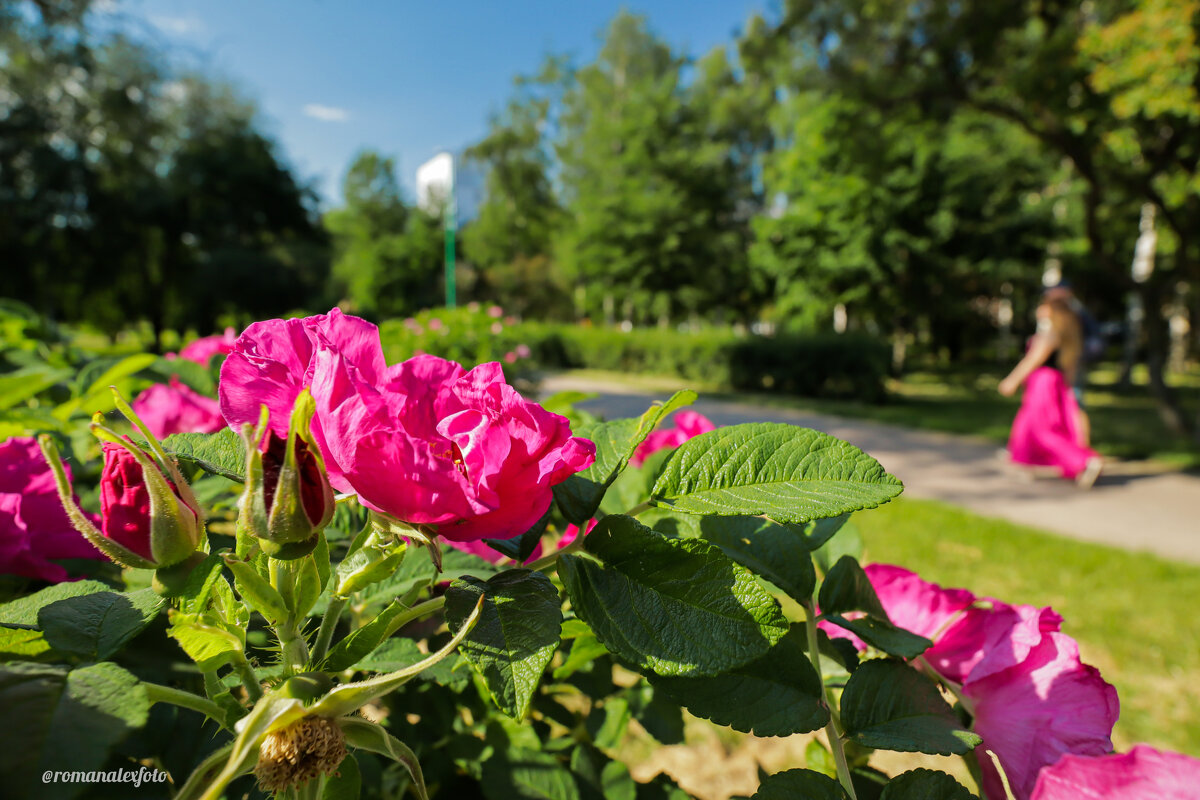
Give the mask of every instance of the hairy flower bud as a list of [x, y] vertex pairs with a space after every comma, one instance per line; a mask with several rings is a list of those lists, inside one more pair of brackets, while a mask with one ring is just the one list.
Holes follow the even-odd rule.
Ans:
[[264, 424], [252, 434], [247, 435], [247, 486], [242, 503], [242, 514], [251, 534], [258, 539], [264, 552], [274, 557], [287, 559], [305, 556], [316, 546], [317, 535], [331, 520], [334, 510], [334, 496], [318, 450], [311, 438], [309, 427], [314, 408], [311, 397], [306, 390], [297, 398], [286, 440]]
[[150, 455], [129, 440], [119, 443], [103, 442], [104, 465], [100, 483], [101, 515], [101, 532], [107, 539], [116, 542], [152, 563], [156, 567], [168, 567], [182, 562], [194, 553], [199, 543], [200, 513], [181, 496], [174, 482], [163, 474]]

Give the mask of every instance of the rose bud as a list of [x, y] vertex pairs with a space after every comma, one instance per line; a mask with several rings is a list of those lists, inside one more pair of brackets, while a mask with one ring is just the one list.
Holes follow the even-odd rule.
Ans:
[[331, 520], [334, 510], [334, 496], [318, 449], [311, 436], [310, 424], [315, 407], [311, 396], [306, 389], [297, 397], [286, 440], [267, 427], [265, 416], [256, 431], [249, 433], [249, 425], [242, 430], [247, 443], [247, 483], [242, 502], [242, 517], [251, 534], [258, 539], [263, 551], [272, 557], [286, 559], [304, 557], [315, 547], [319, 533]]
[[130, 440], [94, 424], [92, 429], [102, 441], [104, 464], [101, 479], [101, 521], [99, 530], [74, 503], [59, 455], [47, 436], [39, 440], [55, 474], [61, 499], [72, 522], [88, 541], [115, 562], [128, 567], [155, 569], [174, 566], [188, 560], [198, 548], [203, 518], [191, 492], [172, 465], [165, 470], [152, 455]]

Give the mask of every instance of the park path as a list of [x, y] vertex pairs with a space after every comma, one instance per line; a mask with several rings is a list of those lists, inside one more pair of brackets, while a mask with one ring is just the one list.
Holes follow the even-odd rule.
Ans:
[[[904, 496], [940, 500], [972, 511], [1080, 539], [1137, 551], [1145, 550], [1168, 558], [1200, 564], [1200, 476], [1167, 471], [1152, 463], [1132, 462], [1111, 464], [1090, 491], [1082, 491], [1070, 482], [1054, 478], [1034, 478], [1009, 464], [996, 443], [964, 436], [906, 429], [874, 422], [702, 396], [692, 407], [719, 425], [766, 421], [790, 423], [819, 430], [846, 440], [868, 453], [905, 484]], [[583, 391], [599, 395], [577, 406], [609, 418], [640, 415], [653, 400], [665, 399], [669, 393], [614, 385], [567, 374], [547, 377], [542, 384], [543, 397], [559, 391]]]

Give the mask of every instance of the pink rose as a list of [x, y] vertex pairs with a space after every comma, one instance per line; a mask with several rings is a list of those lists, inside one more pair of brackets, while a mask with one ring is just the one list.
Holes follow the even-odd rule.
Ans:
[[715, 429], [715, 425], [701, 414], [690, 410], [684, 410], [676, 413], [674, 417], [674, 428], [655, 430], [639, 446], [630, 460], [632, 466], [640, 466], [651, 455], [660, 450], [677, 447], [687, 441], [701, 434]]
[[515, 352], [510, 351], [505, 354], [503, 358], [504, 362], [511, 365], [517, 361], [517, 356]]
[[357, 493], [364, 505], [408, 523], [434, 525], [445, 539], [460, 541], [517, 536], [532, 526], [550, 506], [551, 487], [594, 462], [594, 444], [572, 436], [568, 420], [520, 397], [505, 381], [499, 363], [484, 364], [466, 373], [460, 365], [431, 356], [419, 356], [391, 367], [385, 366], [376, 326], [334, 310], [328, 315], [288, 321], [274, 320], [250, 325], [221, 369], [221, 409], [231, 424], [257, 421], [260, 402], [269, 408], [272, 428], [284, 436], [293, 401], [303, 386], [310, 386], [317, 407], [311, 429], [335, 488]]
[[532, 350], [524, 343], [516, 345], [515, 352], [518, 358], [529, 358], [532, 354]]
[[500, 306], [496, 305], [491, 305], [487, 310], [487, 314], [491, 317], [497, 319], [503, 316], [503, 310]]
[[1097, 756], [1066, 755], [1053, 765], [1043, 768], [1039, 774], [1031, 800], [1162, 800], [1195, 796], [1200, 785], [1200, 760], [1172, 752], [1161, 752], [1146, 745], [1136, 745], [1129, 753]]
[[436, 331], [441, 330], [444, 326], [443, 321], [439, 318], [434, 317], [430, 319], [427, 323], [428, 328], [432, 331]]
[[[447, 544], [456, 549], [472, 554], [494, 564], [513, 561], [481, 540], [465, 541], [455, 541], [447, 540]], [[527, 564], [538, 559], [543, 555], [544, 549], [540, 541], [529, 556], [523, 563]]]
[[[67, 571], [53, 561], [59, 559], [104, 559], [73, 526], [59, 498], [53, 474], [35, 439], [17, 436], [0, 443], [0, 573], [17, 575], [52, 582], [68, 580]], [[70, 481], [70, 470], [67, 466], [66, 473]]]
[[133, 410], [143, 421], [154, 436], [161, 439], [172, 434], [189, 432], [214, 433], [227, 426], [217, 400], [204, 396], [172, 377], [169, 384], [154, 384], [137, 396], [132, 403]]
[[1112, 751], [1111, 732], [1120, 713], [1116, 690], [1101, 678], [1096, 668], [1080, 663], [1077, 643], [1062, 633], [1047, 632], [1021, 663], [978, 680], [970, 679], [962, 688], [964, 703], [974, 718], [973, 728], [984, 740], [977, 749], [987, 797], [1003, 797], [1002, 783], [990, 759], [983, 755], [985, 750], [994, 750], [1019, 800], [1031, 797], [1041, 768], [1054, 764], [1067, 754], [1098, 756]]
[[207, 365], [214, 355], [231, 353], [237, 337], [236, 330], [230, 326], [222, 335], [216, 335], [205, 337], [192, 341], [180, 351], [179, 357], [203, 365]]

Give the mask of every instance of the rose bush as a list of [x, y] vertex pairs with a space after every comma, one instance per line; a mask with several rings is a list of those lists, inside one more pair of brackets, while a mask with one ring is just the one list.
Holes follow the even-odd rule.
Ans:
[[[18, 506], [3, 540], [48, 547], [68, 520], [91, 545], [125, 567], [119, 581], [55, 585], [0, 606], [0, 708], [20, 710], [20, 722], [0, 729], [0, 762], [6, 797], [79, 796], [81, 786], [42, 784], [43, 770], [92, 770], [152, 762], [173, 775], [157, 796], [191, 800], [273, 794], [279, 798], [441, 797], [682, 799], [687, 795], [664, 776], [639, 784], [618, 759], [631, 718], [662, 744], [683, 742], [683, 712], [762, 737], [822, 732], [808, 747], [808, 767], [763, 775], [756, 798], [968, 798], [975, 796], [948, 774], [920, 768], [889, 777], [871, 762], [877, 750], [964, 756], [986, 800], [1139, 797], [1191, 790], [1198, 761], [1141, 747], [1126, 756], [1110, 755], [1117, 694], [1080, 656], [1058, 613], [937, 586], [898, 566], [861, 565], [845, 532], [848, 515], [886, 503], [902, 490], [898, 481], [860, 449], [816, 431], [767, 422], [718, 428], [685, 408], [696, 396], [683, 391], [637, 418], [602, 421], [556, 397], [541, 405], [518, 396], [494, 362], [469, 368], [428, 354], [387, 365], [375, 326], [334, 310], [322, 316], [256, 323], [238, 337], [222, 368], [219, 403], [232, 429], [158, 437], [117, 392], [112, 402], [130, 424], [92, 420], [101, 455], [99, 520], [81, 511], [52, 436], [42, 435], [43, 465], [27, 439], [7, 445], [19, 466], [1, 473], [0, 489], [20, 504], [55, 493], [60, 516]], [[674, 427], [655, 432], [674, 413]]]

